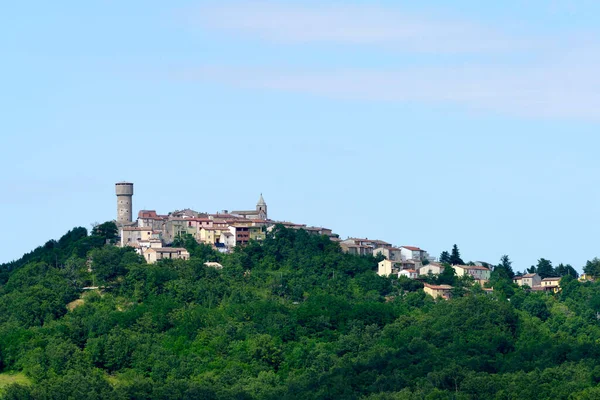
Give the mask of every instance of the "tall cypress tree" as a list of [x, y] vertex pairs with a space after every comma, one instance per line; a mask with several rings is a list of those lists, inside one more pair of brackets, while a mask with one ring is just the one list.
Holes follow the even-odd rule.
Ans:
[[503, 255], [500, 260], [500, 264], [494, 268], [497, 272], [498, 270], [499, 275], [502, 276], [509, 278], [513, 278], [515, 274], [512, 268], [512, 263], [510, 260], [508, 255]]
[[446, 263], [450, 264], [450, 255], [447, 251], [443, 251], [440, 255], [439, 259], [440, 263]]
[[464, 265], [464, 261], [461, 259], [459, 250], [456, 244], [454, 244], [451, 252], [450, 259], [450, 264], [455, 265]]

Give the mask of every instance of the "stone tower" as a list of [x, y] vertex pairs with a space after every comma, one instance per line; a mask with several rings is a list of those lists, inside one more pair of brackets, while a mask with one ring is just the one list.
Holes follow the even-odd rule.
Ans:
[[132, 205], [133, 187], [133, 183], [124, 182], [120, 182], [115, 184], [116, 193], [117, 199], [117, 218], [116, 220], [118, 225], [126, 225], [132, 223]]
[[264, 220], [268, 219], [267, 212], [267, 205], [261, 193], [259, 200], [256, 206], [256, 210], [259, 217], [259, 218]]

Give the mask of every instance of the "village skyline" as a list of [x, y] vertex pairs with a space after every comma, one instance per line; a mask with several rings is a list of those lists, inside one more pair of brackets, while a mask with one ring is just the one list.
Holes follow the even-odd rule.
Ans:
[[596, 2], [536, 1], [495, 4], [470, 1], [421, 3], [382, 1], [374, 5], [359, 1], [348, 4], [307, 1], [292, 4], [275, 1], [187, 2], [182, 5], [151, 1], [116, 4], [60, 4], [37, 2], [33, 15], [28, 4], [12, 3], [3, 8], [7, 23], [0, 26], [6, 63], [0, 65], [4, 86], [0, 165], [4, 230], [0, 230], [1, 262], [10, 261], [72, 228], [114, 219], [112, 185], [123, 178], [137, 183], [137, 209], [155, 209], [161, 213], [186, 208], [210, 212], [253, 205], [262, 191], [270, 205], [272, 218], [326, 226], [346, 237], [382, 238], [391, 243], [422, 246], [435, 256], [457, 243], [466, 258], [496, 263], [507, 253], [519, 271], [535, 264], [539, 258], [572, 265], [580, 272], [586, 261], [600, 255], [600, 192], [596, 154], [600, 145], [597, 82], [599, 29], [594, 18], [600, 11]]

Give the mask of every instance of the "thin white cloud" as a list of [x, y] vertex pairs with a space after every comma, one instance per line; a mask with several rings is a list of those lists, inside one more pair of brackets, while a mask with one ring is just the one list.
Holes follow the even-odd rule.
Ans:
[[531, 35], [516, 36], [466, 21], [419, 17], [402, 13], [396, 9], [352, 6], [294, 6], [271, 2], [237, 2], [224, 5], [209, 4], [190, 14], [192, 21], [205, 29], [230, 32], [241, 35], [289, 45], [318, 43], [343, 44], [353, 48], [359, 46], [393, 49], [401, 55], [413, 52], [455, 53], [454, 64], [445, 64], [440, 60], [422, 60], [422, 67], [383, 65], [379, 68], [365, 69], [345, 58], [347, 65], [336, 69], [327, 66], [307, 68], [302, 66], [253, 68], [241, 66], [204, 67], [179, 72], [178, 76], [188, 79], [214, 81], [237, 87], [303, 93], [340, 99], [458, 105], [467, 108], [535, 118], [569, 118], [600, 121], [600, 77], [597, 73], [600, 66], [600, 46], [590, 35], [546, 37], [542, 38]]
[[464, 21], [458, 21], [414, 15], [389, 8], [370, 6], [318, 4], [310, 6], [303, 6], [264, 1], [245, 1], [243, 2], [207, 3], [187, 15], [189, 22], [203, 28], [236, 34], [246, 38], [256, 38], [278, 43], [312, 43], [319, 42], [336, 44], [382, 46], [390, 48], [418, 52], [454, 53], [459, 52], [488, 52], [520, 49], [522, 50], [541, 45], [535, 40], [527, 40], [496, 32], [482, 25]]
[[456, 104], [470, 109], [497, 112], [518, 116], [538, 118], [571, 118], [600, 121], [600, 77], [596, 75], [597, 67], [582, 66], [575, 69], [569, 66], [515, 68], [473, 67], [462, 68], [454, 67], [403, 68], [387, 71], [356, 69], [309, 71], [270, 69], [214, 67], [192, 69], [178, 72], [177, 77], [181, 79], [213, 81], [245, 89], [261, 89], [309, 94], [336, 99], [366, 101], [399, 102], [425, 104]]

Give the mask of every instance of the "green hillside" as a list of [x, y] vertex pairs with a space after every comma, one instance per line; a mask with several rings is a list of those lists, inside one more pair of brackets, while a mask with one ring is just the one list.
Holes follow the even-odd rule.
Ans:
[[[559, 294], [526, 291], [514, 285], [501, 267], [493, 275], [494, 295], [487, 294], [479, 287], [449, 274], [429, 280], [433, 283], [452, 283], [456, 288], [450, 301], [436, 300], [424, 294], [421, 282], [376, 276], [377, 259], [343, 254], [337, 244], [324, 237], [278, 227], [261, 243], [254, 242], [225, 256], [185, 238], [180, 241], [193, 255], [189, 261], [162, 261], [151, 266], [131, 250], [109, 245], [115, 234], [109, 225], [103, 225], [89, 236], [85, 228], [75, 228], [58, 241], [51, 241], [14, 262], [0, 266], [0, 398], [5, 399], [522, 399], [600, 399], [600, 284], [563, 277]], [[204, 265], [207, 260], [223, 264], [221, 271]], [[81, 290], [90, 286], [101, 287], [96, 290]]]

